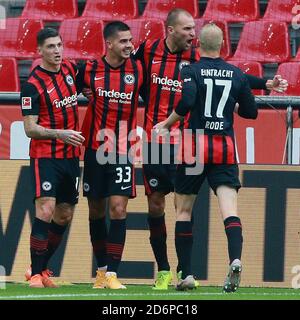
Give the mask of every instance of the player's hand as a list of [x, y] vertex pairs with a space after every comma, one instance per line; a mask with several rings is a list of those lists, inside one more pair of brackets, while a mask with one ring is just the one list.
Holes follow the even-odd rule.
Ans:
[[155, 133], [163, 136], [167, 135], [169, 133], [169, 129], [166, 125], [167, 120], [166, 122], [166, 120], [156, 124], [153, 128], [155, 131]]
[[58, 139], [62, 140], [63, 141], [67, 144], [68, 144], [72, 145], [76, 147], [81, 146], [85, 139], [81, 134], [82, 133], [77, 131], [71, 130], [58, 130]]
[[91, 100], [93, 97], [92, 90], [88, 88], [83, 88], [82, 90], [82, 94], [89, 100]]
[[275, 75], [273, 79], [274, 80], [269, 80], [267, 81], [266, 86], [268, 90], [273, 90], [277, 92], [282, 93], [286, 91], [288, 87], [288, 83], [286, 79], [283, 79], [281, 75]]

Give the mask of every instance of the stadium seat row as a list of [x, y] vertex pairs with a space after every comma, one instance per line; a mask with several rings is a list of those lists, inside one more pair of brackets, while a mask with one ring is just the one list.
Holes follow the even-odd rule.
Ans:
[[[232, 57], [231, 46], [227, 22], [215, 22], [224, 30], [224, 44], [222, 50], [222, 54], [223, 58], [241, 61], [255, 61], [263, 63], [280, 63], [290, 61], [300, 61], [300, 47], [297, 53], [296, 57], [292, 59], [290, 49], [290, 40], [287, 23], [283, 22], [256, 21], [245, 23], [241, 36], [239, 40], [237, 49]], [[64, 57], [74, 59], [91, 59], [96, 58], [104, 54], [104, 42], [102, 34], [103, 26], [103, 22], [92, 18], [77, 18], [73, 19], [67, 19], [62, 22], [60, 26], [60, 30], [64, 43]], [[9, 18], [5, 20], [6, 24], [5, 29], [0, 29], [0, 57], [14, 57], [18, 59], [33, 59], [38, 57], [36, 46], [36, 34], [43, 26], [43, 21], [21, 18]], [[164, 24], [163, 20], [153, 19], [148, 20], [142, 18], [136, 19], [126, 20], [132, 31], [135, 47], [147, 39], [155, 39], [165, 37]], [[195, 19], [197, 33], [206, 20], [202, 19]]]
[[[144, 18], [157, 18], [165, 20], [167, 14], [169, 10], [175, 7], [184, 8], [190, 12], [194, 18], [198, 18], [203, 15], [203, 18], [207, 20], [220, 20], [230, 22], [246, 22], [260, 19], [259, 5], [258, 0], [208, 0], [205, 12], [199, 12], [198, 0], [148, 0], [142, 16]], [[62, 21], [66, 19], [78, 17], [78, 11], [77, 0], [70, 0], [66, 1], [56, 0], [27, 0], [22, 15], [23, 18], [32, 18], [41, 19], [47, 21]], [[91, 17], [97, 18], [101, 17], [102, 20], [121, 19], [131, 19], [139, 17], [138, 8], [138, 0], [87, 0], [82, 16], [86, 18]], [[300, 0], [269, 0], [268, 6], [262, 20], [282, 21], [291, 23], [292, 19], [296, 15], [294, 7], [300, 4]]]
[[[0, 92], [16, 92], [20, 91], [20, 83], [19, 79], [16, 59], [12, 58], [0, 58], [0, 78], [5, 80], [0, 82]], [[289, 62], [280, 64], [277, 71], [277, 74], [281, 74], [284, 78], [288, 80], [289, 86], [286, 95], [291, 95], [300, 96], [300, 62]], [[228, 62], [234, 64], [245, 72], [254, 75], [261, 77], [263, 76], [263, 72], [262, 65], [257, 62], [250, 62], [236, 61], [228, 60]], [[258, 95], [263, 95], [266, 93], [262, 90], [253, 90], [253, 94]], [[32, 68], [40, 63], [40, 59], [36, 59], [38, 60], [33, 61]], [[277, 95], [275, 92], [271, 92], [272, 95]]]

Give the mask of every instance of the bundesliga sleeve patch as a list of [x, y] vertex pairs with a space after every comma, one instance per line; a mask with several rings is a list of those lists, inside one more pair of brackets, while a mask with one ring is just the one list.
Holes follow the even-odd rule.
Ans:
[[32, 109], [32, 98], [30, 97], [22, 97], [22, 109], [24, 110], [28, 110]]

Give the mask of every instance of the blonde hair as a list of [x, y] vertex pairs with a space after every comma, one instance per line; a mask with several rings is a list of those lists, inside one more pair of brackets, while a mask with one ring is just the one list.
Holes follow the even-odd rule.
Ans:
[[223, 41], [223, 34], [222, 30], [215, 24], [213, 23], [209, 23], [205, 25], [204, 25], [200, 31], [199, 37], [200, 45], [201, 49], [205, 51], [211, 52], [212, 51], [220, 51]]

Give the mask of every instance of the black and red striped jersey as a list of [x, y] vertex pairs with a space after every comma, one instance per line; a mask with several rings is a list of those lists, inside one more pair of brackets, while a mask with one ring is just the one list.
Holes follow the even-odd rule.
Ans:
[[[134, 58], [142, 62], [144, 73], [144, 84], [141, 92], [145, 105], [144, 129], [147, 133], [148, 140], [151, 141], [151, 131], [154, 125], [165, 120], [177, 106], [182, 94], [182, 84], [180, 72], [183, 66], [197, 62], [200, 58], [200, 53], [198, 48], [194, 47], [186, 51], [182, 51], [177, 53], [171, 53], [166, 44], [166, 39], [159, 39], [154, 41], [149, 40], [141, 44], [134, 56]], [[245, 74], [252, 89], [262, 89], [266, 90], [266, 80], [251, 75]], [[178, 128], [182, 129], [187, 127], [189, 115], [187, 115], [184, 122], [177, 123], [172, 126], [171, 131]], [[179, 142], [177, 138], [173, 139], [171, 134], [171, 143]], [[176, 134], [172, 136], [177, 137]]]
[[[199, 62], [183, 68], [181, 74], [183, 83], [182, 98], [175, 110], [177, 114], [184, 116], [190, 114], [188, 128], [193, 136], [192, 143], [185, 142], [184, 152], [189, 153], [192, 145], [198, 149], [204, 157], [203, 163], [226, 164], [231, 164], [236, 163], [233, 122], [236, 103], [239, 103], [238, 114], [242, 117], [252, 119], [257, 118], [257, 107], [246, 76], [241, 70], [219, 58], [214, 58], [202, 57]], [[184, 135], [184, 141], [186, 138], [186, 129]]]
[[[144, 130], [146, 131], [149, 141], [151, 141], [151, 131], [154, 125], [164, 120], [170, 115], [177, 105], [181, 97], [182, 87], [180, 72], [183, 66], [196, 62], [200, 59], [200, 54], [197, 48], [193, 47], [189, 50], [176, 53], [171, 53], [166, 44], [164, 39], [153, 41], [148, 40], [141, 45], [134, 56], [134, 58], [141, 61], [144, 69], [144, 84], [142, 94], [145, 104]], [[183, 122], [181, 123], [176, 123], [171, 129], [183, 128]], [[171, 143], [177, 142], [176, 139], [172, 139]]]
[[[79, 130], [77, 95], [75, 79], [77, 71], [77, 67], [68, 61], [63, 60], [59, 72], [54, 72], [48, 71], [39, 66], [35, 67], [27, 80], [22, 87], [21, 92], [21, 106], [23, 116], [34, 115], [38, 115], [38, 124], [45, 128], [54, 129], [60, 129]], [[71, 158], [80, 156], [80, 148], [69, 145], [58, 139], [49, 139], [45, 140], [31, 139], [29, 156], [33, 158]]]
[[[79, 74], [77, 78], [77, 87], [79, 91], [84, 87], [91, 88], [93, 96], [89, 103], [82, 127], [82, 133], [85, 138], [85, 147], [97, 150], [104, 141], [109, 148], [115, 148], [116, 154], [126, 154], [131, 145], [135, 143], [135, 139], [131, 135], [132, 141], [128, 142], [128, 136], [130, 132], [136, 133], [137, 119], [136, 115], [138, 106], [139, 90], [143, 82], [143, 76], [141, 63], [131, 58], [127, 59], [123, 64], [116, 68], [109, 65], [103, 56], [102, 59], [98, 60], [89, 61], [79, 69]], [[102, 133], [106, 140], [101, 139]]]

